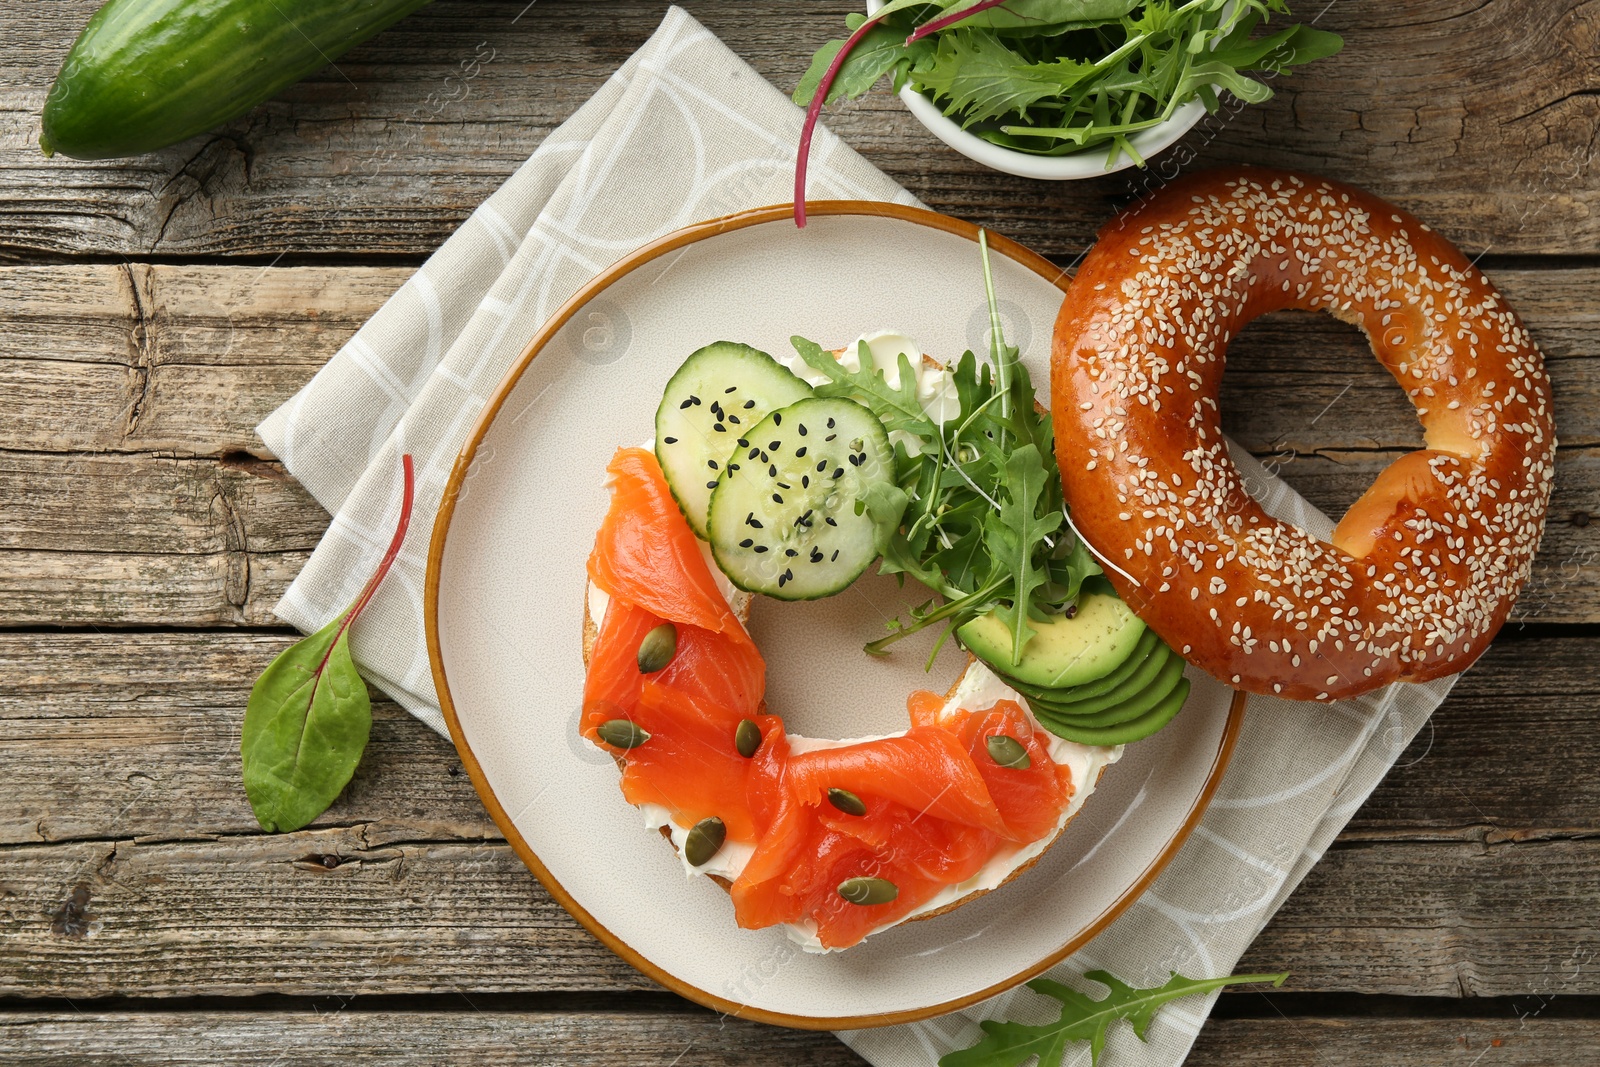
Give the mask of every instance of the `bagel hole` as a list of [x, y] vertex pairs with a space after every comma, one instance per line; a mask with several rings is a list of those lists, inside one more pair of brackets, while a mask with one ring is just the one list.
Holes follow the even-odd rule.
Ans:
[[967, 660], [953, 640], [947, 640], [930, 672], [923, 669], [942, 629], [936, 624], [891, 646], [889, 656], [869, 656], [862, 645], [888, 635], [887, 622], [894, 618], [908, 619], [910, 609], [932, 596], [923, 586], [908, 580], [902, 589], [895, 580], [869, 571], [842, 593], [815, 601], [785, 603], [757, 596], [752, 605], [749, 628], [767, 662], [767, 704], [769, 713], [782, 715], [788, 732], [810, 737], [843, 738], [900, 733], [909, 727], [906, 699], [917, 688], [943, 693], [958, 680]]
[[1373, 484], [1379, 472], [1402, 454], [1423, 447], [1422, 427], [1403, 389], [1377, 359], [1365, 330], [1326, 313], [1293, 309], [1269, 313], [1252, 322], [1230, 341], [1220, 400], [1223, 430], [1335, 521]]

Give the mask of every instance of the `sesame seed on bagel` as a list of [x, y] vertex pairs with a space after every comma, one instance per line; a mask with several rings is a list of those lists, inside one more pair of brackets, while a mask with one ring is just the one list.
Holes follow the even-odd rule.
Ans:
[[[1556, 443], [1549, 384], [1538, 347], [1496, 289], [1453, 245], [1409, 214], [1367, 193], [1333, 181], [1276, 170], [1236, 167], [1193, 175], [1161, 190], [1104, 227], [1071, 286], [1055, 326], [1051, 387], [1058, 456], [1072, 518], [1089, 542], [1116, 566], [1107, 573], [1121, 596], [1183, 657], [1238, 688], [1295, 699], [1336, 700], [1401, 680], [1423, 681], [1463, 670], [1489, 645], [1529, 574], [1550, 499]], [[1328, 543], [1265, 513], [1230, 460], [1220, 426], [1219, 396], [1227, 343], [1256, 316], [1283, 308], [1323, 310], [1364, 330], [1378, 359], [1405, 389], [1424, 428], [1425, 447], [1393, 462], [1345, 515]]]

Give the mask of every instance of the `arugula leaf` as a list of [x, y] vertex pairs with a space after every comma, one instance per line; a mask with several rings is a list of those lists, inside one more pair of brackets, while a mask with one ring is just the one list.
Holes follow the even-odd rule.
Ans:
[[942, 597], [943, 603], [928, 602], [889, 624], [890, 634], [865, 646], [869, 653], [882, 654], [894, 643], [935, 623], [953, 629], [984, 613], [997, 612], [1013, 633], [1010, 662], [1015, 665], [1034, 630], [1027, 623], [1064, 610], [1078, 598], [1084, 581], [1102, 572], [1078, 538], [1061, 531], [1066, 511], [1048, 414], [1037, 407], [1032, 382], [1016, 348], [1005, 343], [989, 264], [987, 235], [980, 232], [979, 243], [991, 320], [990, 359], [982, 363], [968, 350], [949, 369], [956, 410], [938, 423], [923, 412], [910, 360], [901, 355], [893, 387], [863, 346], [859, 351], [859, 370], [851, 371], [814, 343], [798, 337], [791, 339], [802, 360], [829, 379], [814, 390], [820, 395], [843, 395], [867, 405], [896, 437], [896, 489], [862, 505], [885, 518], [897, 514], [900, 525], [881, 544], [880, 573], [913, 577]]
[[[1144, 165], [1130, 138], [1170, 118], [1184, 104], [1196, 98], [1215, 111], [1221, 89], [1250, 104], [1271, 98], [1269, 86], [1244, 72], [1253, 70], [1277, 73], [1336, 53], [1343, 45], [1338, 35], [1307, 26], [1292, 26], [1255, 38], [1255, 28], [1289, 8], [1285, 0], [915, 0], [896, 0], [876, 14], [869, 32], [862, 15], [846, 20], [861, 35], [845, 59], [827, 100], [863, 95], [887, 72], [896, 90], [908, 85], [937, 102], [945, 113], [979, 136], [1006, 148], [1055, 157], [1103, 145]], [[815, 57], [795, 99], [814, 100], [816, 84], [842, 45], [830, 41]]]
[[960, 117], [963, 126], [1015, 112], [1026, 119], [1028, 108], [1044, 98], [1057, 96], [1096, 70], [1096, 65], [1063, 57], [1049, 63], [1025, 63], [992, 32], [962, 28], [947, 31], [940, 39], [936, 53], [913, 68], [912, 74], [919, 87], [945, 103], [946, 114]]
[[346, 611], [316, 632], [295, 643], [274, 659], [253, 685], [243, 722], [240, 748], [244, 789], [261, 827], [268, 832], [288, 832], [307, 825], [331, 805], [351, 778], [367, 743], [371, 725], [370, 696], [349, 652], [349, 629], [372, 598], [396, 558], [407, 531], [412, 510], [415, 484], [412, 456], [402, 456], [404, 487], [401, 511], [393, 539], [373, 575]]
[[1112, 1022], [1126, 1019], [1143, 1042], [1157, 1010], [1170, 1001], [1196, 994], [1210, 992], [1226, 985], [1269, 982], [1281, 987], [1288, 973], [1240, 975], [1208, 979], [1189, 979], [1174, 972], [1163, 986], [1147, 989], [1134, 989], [1104, 970], [1088, 971], [1083, 977], [1109, 987], [1110, 994], [1098, 1002], [1056, 981], [1041, 977], [1026, 984], [1034, 991], [1062, 1002], [1060, 1018], [1048, 1023], [1033, 1025], [986, 1019], [979, 1024], [986, 1035], [976, 1045], [941, 1056], [938, 1067], [1016, 1067], [1036, 1055], [1039, 1067], [1060, 1067], [1069, 1041], [1090, 1041], [1091, 1064], [1098, 1064]]
[[1035, 631], [1027, 625], [1034, 590], [1044, 584], [1047, 576], [1034, 560], [1036, 550], [1061, 524], [1063, 516], [1060, 509], [1041, 517], [1036, 512], [1048, 477], [1038, 446], [1031, 442], [1014, 450], [1007, 458], [1005, 468], [1005, 496], [997, 519], [990, 526], [990, 540], [995, 545], [995, 564], [1003, 569], [1012, 589], [1010, 602], [996, 608], [995, 613], [1011, 630], [1013, 637], [1011, 660], [1013, 666], [1021, 661], [1023, 647]]
[[1058, 540], [1057, 552], [1053, 553], [1047, 565], [1048, 578], [1047, 597], [1052, 602], [1072, 603], [1080, 597], [1084, 581], [1104, 574], [1104, 570], [1075, 532], [1068, 531], [1068, 535]]
[[[1008, 0], [1002, 5], [976, 13], [961, 23], [964, 27], [1000, 29], [1012, 34], [1033, 35], [1062, 32], [1067, 26], [1103, 22], [1119, 19], [1135, 10], [1143, 0]], [[979, 1], [951, 4], [947, 13], [952, 13]]]
[[891, 539], [899, 528], [909, 500], [909, 495], [897, 485], [874, 481], [866, 486], [856, 504], [857, 513], [868, 513], [873, 524], [877, 550], [881, 556], [888, 550]]
[[830, 381], [814, 387], [815, 394], [822, 397], [840, 396], [855, 400], [872, 410], [890, 432], [900, 431], [931, 440], [938, 436], [937, 426], [922, 407], [916, 391], [917, 376], [907, 356], [901, 352], [898, 362], [897, 386], [890, 386], [885, 375], [877, 370], [864, 341], [858, 350], [859, 370], [851, 371], [819, 345], [799, 336], [793, 336], [790, 341], [797, 353], [808, 366], [827, 375]]
[[1250, 39], [1249, 24], [1242, 24], [1243, 33], [1236, 32], [1217, 44], [1210, 54], [1212, 60], [1240, 70], [1258, 70], [1282, 73], [1289, 67], [1313, 61], [1336, 54], [1342, 47], [1342, 40], [1337, 34], [1303, 25], [1292, 26], [1263, 38]]
[[1262, 103], [1274, 96], [1272, 90], [1265, 84], [1239, 72], [1227, 64], [1215, 61], [1192, 65], [1180, 83], [1180, 91], [1197, 91], [1201, 85], [1219, 86], [1247, 103]]

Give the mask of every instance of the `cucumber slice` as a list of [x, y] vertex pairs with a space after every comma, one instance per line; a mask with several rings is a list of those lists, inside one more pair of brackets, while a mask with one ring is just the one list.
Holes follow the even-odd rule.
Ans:
[[842, 591], [879, 555], [876, 523], [864, 500], [875, 485], [893, 485], [893, 454], [882, 422], [865, 407], [845, 398], [808, 398], [773, 412], [742, 438], [749, 443], [729, 459], [710, 498], [709, 538], [717, 564], [737, 587], [784, 600], [816, 599]]
[[1190, 690], [1190, 681], [1184, 677], [1166, 698], [1143, 715], [1125, 723], [1101, 728], [1076, 727], [1048, 717], [1036, 716], [1047, 730], [1065, 739], [1085, 744], [1110, 746], [1130, 743], [1148, 737], [1162, 728], [1177, 714], [1186, 700]]
[[668, 382], [655, 417], [655, 453], [682, 513], [698, 536], [707, 540], [707, 512], [713, 486], [741, 438], [772, 411], [812, 395], [811, 387], [767, 354], [744, 344], [723, 341], [710, 344], [691, 354]]

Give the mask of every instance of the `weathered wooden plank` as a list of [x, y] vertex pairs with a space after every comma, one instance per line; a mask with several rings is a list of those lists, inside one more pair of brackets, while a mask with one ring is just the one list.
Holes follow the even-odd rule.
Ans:
[[134, 550], [151, 554], [274, 553], [301, 552], [313, 548], [327, 526], [328, 516], [276, 462], [252, 460], [173, 459], [147, 454], [61, 454], [0, 451], [0, 550], [106, 553]]
[[[666, 7], [652, 0], [545, 0], [529, 10], [523, 0], [470, 0], [432, 5], [223, 130], [138, 160], [80, 163], [37, 153], [38, 110], [63, 53], [95, 6], [94, 0], [19, 5], [8, 22], [8, 49], [0, 68], [0, 255], [357, 253], [427, 254], [651, 33]], [[1197, 128], [1184, 143], [1205, 163], [1240, 160], [1300, 167], [1360, 182], [1411, 207], [1468, 247], [1506, 253], [1591, 253], [1600, 235], [1599, 191], [1587, 177], [1592, 162], [1598, 29], [1581, 0], [1526, 4], [1464, 4], [1456, 0], [1348, 0], [1325, 10], [1305, 4], [1299, 14], [1345, 35], [1345, 52], [1277, 83], [1278, 99]], [[1071, 255], [1086, 245], [1114, 200], [1135, 193], [1186, 159], [1185, 149], [1167, 155], [1150, 171], [1077, 182], [1037, 183], [987, 171], [936, 142], [882, 89], [860, 103], [835, 109], [828, 120], [848, 142], [934, 207], [985, 222], [1050, 252]], [[702, 0], [692, 11], [763, 74], [786, 91], [796, 83], [814, 47], [839, 33], [848, 4], [836, 0], [772, 8], [729, 0]]]
[[[286, 636], [231, 633], [155, 633], [133, 636], [0, 632], [0, 765], [6, 768], [6, 788], [0, 791], [0, 845], [114, 839], [160, 840], [255, 833], [257, 828], [239, 784], [238, 729], [252, 680], [291, 639]], [[1458, 684], [1455, 691], [1345, 832], [1346, 841], [1423, 838], [1490, 842], [1600, 833], [1600, 781], [1590, 770], [1600, 759], [1600, 742], [1593, 729], [1600, 637], [1538, 637], [1500, 641]], [[385, 701], [375, 705], [373, 736], [353, 784], [316, 826], [360, 826], [367, 842], [475, 840], [499, 837], [460, 768], [453, 748]], [[1515, 737], [1514, 773], [1493, 773], [1510, 740]]]
[[[43, 996], [382, 993], [637, 989], [648, 985], [569, 920], [495, 834], [447, 745], [388, 705], [380, 705], [371, 746], [351, 790], [311, 829], [288, 835], [259, 835], [238, 785], [237, 730], [249, 682], [286, 640], [262, 635], [146, 634], [135, 643], [90, 634], [0, 634], [0, 762], [8, 773], [0, 803], [0, 909], [9, 937], [0, 965], [0, 994]], [[1295, 971], [1293, 989], [1447, 996], [1600, 992], [1587, 938], [1600, 918], [1592, 887], [1600, 873], [1593, 735], [1594, 638], [1527, 639], [1494, 650], [1440, 713], [1432, 749], [1398, 773], [1268, 928], [1244, 966]], [[1487, 758], [1515, 738], [1515, 773]]]
[[[0, 447], [32, 451], [157, 451], [196, 456], [263, 450], [252, 427], [299, 388], [410, 273], [407, 268], [264, 268], [133, 264], [0, 268], [0, 317], [10, 342], [0, 354], [0, 382], [8, 401], [0, 407]], [[1233, 345], [1223, 401], [1225, 428], [1256, 451], [1415, 447], [1421, 430], [1402, 392], [1376, 362], [1358, 331], [1323, 315], [1281, 312], [1249, 328]], [[1600, 312], [1591, 296], [1600, 285], [1600, 269], [1518, 270], [1495, 271], [1495, 278], [1544, 346], [1555, 385], [1558, 425], [1567, 445], [1600, 444]]]
[[596, 941], [545, 893], [505, 843], [370, 843], [353, 826], [281, 835], [148, 844], [91, 842], [0, 849], [8, 948], [0, 968], [0, 995], [106, 996], [142, 991], [157, 996], [255, 993], [345, 994], [409, 991], [618, 990], [652, 988], [652, 983]]
[[[0, 1014], [0, 1039], [15, 1067], [135, 1062], [153, 1067], [270, 1062], [282, 1067], [342, 1067], [351, 1062], [380, 1062], [398, 1067], [468, 1062], [490, 1067], [544, 1063], [594, 1065], [685, 1062], [700, 1065], [778, 1063], [800, 1067], [843, 1067], [866, 1062], [828, 1034], [785, 1030], [689, 1010], [650, 1012], [598, 1011], [559, 1013], [530, 1010], [376, 1010], [335, 1000], [303, 1010], [139, 1012], [123, 1011], [35, 1012], [24, 1010]], [[1316, 1064], [1320, 1067], [1440, 1067], [1473, 1064], [1489, 1053], [1495, 1067], [1567, 1067], [1600, 1059], [1600, 1023], [1591, 1020], [1542, 1018], [1535, 1014], [1525, 1019], [1336, 1017], [1219, 1018], [1208, 1021], [1186, 1063], [1190, 1067], [1281, 1067], [1285, 1064]]]
[[5, 570], [0, 573], [0, 616], [8, 626], [77, 626], [94, 625], [129, 626], [261, 626], [282, 625], [271, 609], [306, 563], [309, 552], [250, 555], [242, 553], [173, 554], [31, 551], [14, 550], [5, 554]]
[[[7, 787], [0, 791], [0, 844], [117, 838], [148, 840], [259, 833], [241, 786], [238, 751], [240, 723], [254, 678], [293, 640], [288, 636], [215, 633], [157, 633], [130, 635], [0, 633], [0, 764], [6, 767]], [[478, 800], [450, 745], [387, 701], [375, 703], [372, 735], [354, 781], [317, 825], [359, 825], [365, 841], [498, 839], [499, 833]]]
[[1591, 993], [1600, 988], [1591, 970], [1598, 951], [1591, 936], [1600, 921], [1600, 902], [1593, 890], [1600, 855], [1590, 841], [1562, 840], [1511, 844], [1353, 844], [1330, 849], [1238, 963], [1242, 971], [1294, 970], [1286, 989], [1444, 996]]
[[263, 451], [253, 426], [300, 387], [412, 272], [408, 268], [214, 268], [134, 264], [0, 269], [0, 317], [8, 336], [0, 367], [7, 403], [0, 407], [0, 447], [34, 451], [157, 451], [189, 456]]
[[281, 1067], [344, 1067], [352, 1062], [379, 1062], [396, 1066], [471, 1062], [485, 1067], [558, 1063], [580, 1067], [648, 1063], [671, 1064], [676, 1056], [696, 1065], [786, 1064], [795, 1067], [840, 1067], [865, 1063], [830, 1034], [785, 1030], [697, 1011], [477, 1012], [463, 1002], [460, 1011], [374, 1011], [343, 1007], [339, 1002], [300, 1012], [272, 1011], [35, 1013], [23, 1011], [0, 1014], [0, 1043], [13, 1067], [111, 1062], [202, 1067], [208, 1064], [271, 1063]]
[[224, 459], [172, 459], [146, 454], [109, 454], [0, 452], [0, 548], [6, 564], [0, 571], [0, 615], [11, 625], [80, 624], [222, 626], [279, 624], [271, 609], [302, 567], [330, 521], [320, 506], [278, 464], [241, 456]]
[[1212, 1018], [1202, 1030], [1184, 1067], [1279, 1067], [1289, 1064], [1348, 1067], [1382, 1064], [1386, 1067], [1558, 1067], [1594, 1061], [1600, 1054], [1600, 1025], [1590, 1020], [1542, 1017], [1543, 1002], [1532, 998], [1525, 1003], [1517, 1003], [1503, 1016], [1458, 1019], [1348, 1016], [1310, 1017], [1289, 1015], [1246, 1019]]
[[[0, 617], [7, 625], [222, 626], [275, 624], [270, 611], [326, 529], [327, 513], [274, 462], [242, 457], [171, 459], [149, 454], [0, 453]], [[1600, 621], [1600, 524], [1590, 520], [1600, 513], [1600, 449], [1564, 449], [1559, 456], [1556, 488], [1541, 555], [1516, 617], [1548, 622]], [[1287, 448], [1267, 455], [1268, 464], [1324, 511], [1338, 515], [1366, 489], [1395, 453], [1321, 451], [1303, 456]]]
[[1343, 836], [1347, 842], [1432, 836], [1494, 842], [1593, 833], [1600, 819], [1600, 784], [1586, 768], [1600, 762], [1600, 740], [1595, 739], [1600, 680], [1593, 667], [1600, 655], [1600, 638], [1569, 636], [1526, 636], [1514, 622], [1478, 663], [1460, 678], [1454, 690], [1349, 824]]
[[[368, 993], [594, 991], [649, 988], [649, 983], [583, 930], [545, 893], [505, 843], [370, 843], [356, 826], [285, 834], [160, 843], [94, 842], [0, 848], [0, 905], [9, 935], [0, 967], [0, 995], [73, 997]], [[1451, 996], [1600, 993], [1590, 936], [1600, 918], [1592, 886], [1600, 872], [1600, 846], [1590, 839], [1513, 844], [1386, 843], [1333, 849], [1246, 954], [1241, 968], [1294, 972], [1285, 989]]]

